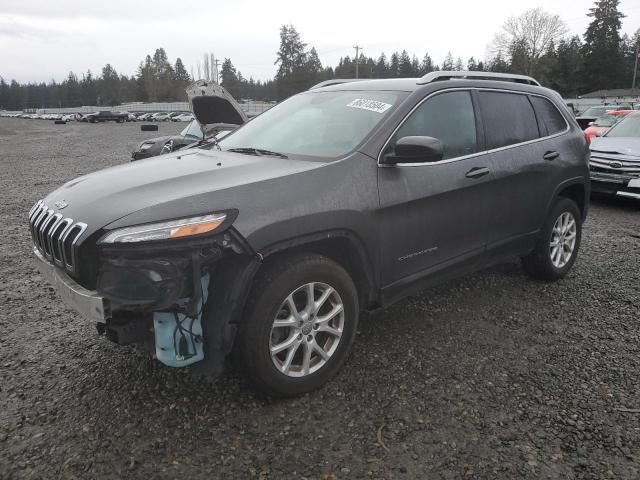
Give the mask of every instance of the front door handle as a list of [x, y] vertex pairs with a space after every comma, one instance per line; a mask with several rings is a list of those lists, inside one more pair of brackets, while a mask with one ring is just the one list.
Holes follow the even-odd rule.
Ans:
[[559, 156], [559, 153], [556, 151], [548, 151], [544, 153], [543, 158], [550, 161], [553, 160]]
[[468, 178], [479, 178], [486, 175], [490, 173], [490, 170], [486, 167], [474, 167], [464, 175]]

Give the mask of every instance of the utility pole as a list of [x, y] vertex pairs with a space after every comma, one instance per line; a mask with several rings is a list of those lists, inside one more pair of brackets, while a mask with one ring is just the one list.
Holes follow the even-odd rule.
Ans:
[[635, 59], [633, 75], [632, 88], [631, 86], [632, 93], [631, 91], [632, 95], [635, 88], [636, 84], [636, 78], [638, 66], [638, 59], [640, 56], [640, 44], [639, 44], [636, 50], [635, 55]]
[[355, 77], [356, 79], [359, 78], [359, 51], [360, 51], [362, 47], [361, 47], [357, 44], [353, 47], [356, 51], [355, 62], [356, 67], [355, 72]]
[[215, 78], [216, 84], [219, 84], [219, 70], [218, 68], [221, 64], [218, 58], [213, 58], [213, 65], [215, 69]]

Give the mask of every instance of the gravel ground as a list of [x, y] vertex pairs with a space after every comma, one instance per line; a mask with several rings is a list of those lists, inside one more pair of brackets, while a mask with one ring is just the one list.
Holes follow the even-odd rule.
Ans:
[[[31, 266], [30, 240], [24, 215], [38, 198], [77, 175], [126, 161], [135, 143], [151, 135], [134, 124], [58, 125], [44, 121], [0, 119], [0, 194], [2, 222], [0, 288], [0, 478], [46, 479], [275, 478], [341, 479], [362, 478], [519, 478], [629, 478], [640, 478], [640, 204], [594, 200], [577, 263], [567, 279], [551, 285], [528, 280], [515, 262], [432, 289], [387, 309], [361, 325], [354, 352], [341, 374], [322, 390], [297, 399], [268, 403], [253, 397], [241, 380], [231, 373], [212, 384], [194, 382], [186, 372], [169, 369], [133, 349], [118, 347], [98, 336], [94, 328], [64, 306]], [[159, 134], [170, 134], [181, 127], [162, 123]]]

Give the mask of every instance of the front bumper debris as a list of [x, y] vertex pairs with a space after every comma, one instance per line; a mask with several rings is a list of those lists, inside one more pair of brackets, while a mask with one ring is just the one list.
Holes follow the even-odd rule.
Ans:
[[209, 274], [201, 278], [201, 293], [196, 308], [198, 313], [193, 316], [189, 316], [183, 313], [171, 312], [154, 312], [153, 316], [154, 326], [155, 352], [156, 358], [165, 365], [172, 367], [182, 367], [204, 360], [204, 341], [202, 319], [204, 307], [207, 301], [209, 286]]
[[106, 323], [111, 316], [110, 304], [108, 300], [98, 295], [96, 291], [88, 290], [78, 284], [63, 271], [55, 267], [46, 261], [37, 248], [33, 247], [33, 251], [36, 258], [34, 262], [41, 275], [55, 288], [60, 297], [71, 307], [91, 322]]

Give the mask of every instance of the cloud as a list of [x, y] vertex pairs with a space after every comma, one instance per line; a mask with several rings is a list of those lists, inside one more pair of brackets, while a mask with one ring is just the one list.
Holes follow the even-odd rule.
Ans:
[[23, 19], [19, 17], [0, 16], [0, 36], [13, 37], [28, 39], [51, 40], [52, 38], [68, 36], [71, 32], [52, 26], [43, 25]]

